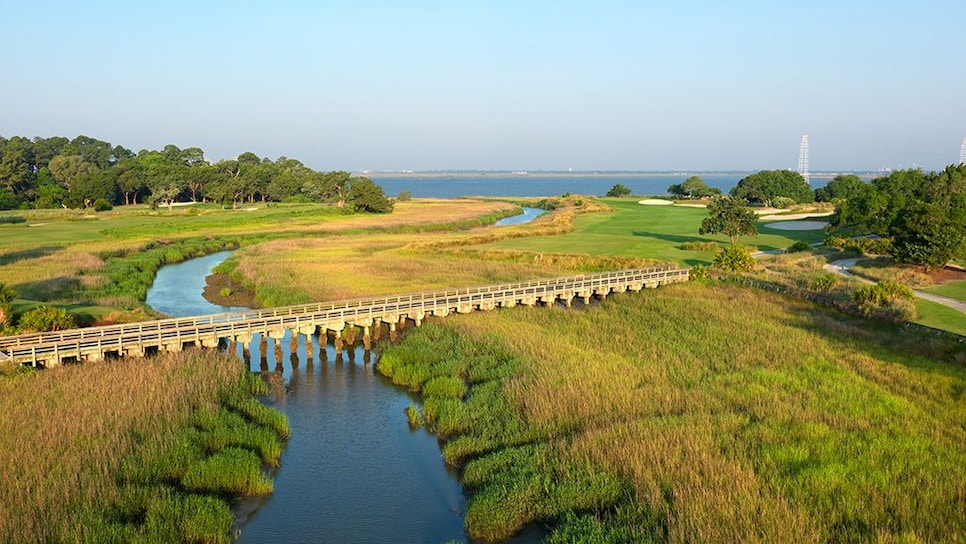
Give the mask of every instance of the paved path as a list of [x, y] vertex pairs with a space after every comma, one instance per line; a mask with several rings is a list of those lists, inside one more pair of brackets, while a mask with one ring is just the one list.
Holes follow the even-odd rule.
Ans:
[[[955, 299], [913, 289], [913, 293], [919, 298], [940, 304], [944, 306], [952, 308], [966, 314], [966, 302]], [[855, 258], [836, 261], [826, 264], [823, 268], [828, 271], [842, 275], [858, 279], [860, 281], [871, 284], [875, 282], [869, 280], [852, 274], [849, 270], [860, 260]]]

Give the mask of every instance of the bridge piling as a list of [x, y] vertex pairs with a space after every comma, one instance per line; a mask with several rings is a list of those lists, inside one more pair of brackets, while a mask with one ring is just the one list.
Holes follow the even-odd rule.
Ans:
[[336, 330], [334, 333], [334, 338], [333, 342], [335, 349], [337, 355], [341, 355], [343, 348], [342, 330]]

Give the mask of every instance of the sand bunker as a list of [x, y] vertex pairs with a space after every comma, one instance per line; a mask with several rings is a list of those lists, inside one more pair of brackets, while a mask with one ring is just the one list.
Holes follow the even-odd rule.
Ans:
[[799, 231], [812, 230], [820, 230], [829, 224], [827, 222], [819, 221], [777, 221], [779, 222], [765, 223], [761, 225], [764, 227], [777, 230]]
[[638, 201], [638, 204], [645, 205], [673, 205], [673, 201], [658, 199], [646, 199]]

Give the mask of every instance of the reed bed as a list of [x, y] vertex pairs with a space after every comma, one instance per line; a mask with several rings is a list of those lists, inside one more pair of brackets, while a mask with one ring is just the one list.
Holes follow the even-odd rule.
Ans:
[[[444, 457], [462, 468], [464, 481], [473, 492], [466, 518], [471, 536], [503, 539], [528, 522], [543, 521], [556, 526], [550, 541], [763, 542], [892, 541], [961, 541], [966, 533], [966, 421], [966, 369], [961, 344], [880, 323], [859, 320], [778, 295], [735, 286], [692, 283], [610, 298], [600, 306], [578, 311], [526, 308], [453, 317], [411, 332], [401, 345], [387, 349], [378, 368], [398, 383], [424, 393], [424, 420], [445, 439]], [[459, 377], [469, 390], [458, 400], [450, 387], [435, 386], [440, 376]]]
[[[233, 519], [226, 498], [240, 494], [270, 492], [271, 482], [262, 475], [262, 462], [276, 463], [288, 425], [264, 408], [252, 408], [252, 391], [261, 390], [235, 358], [218, 352], [196, 352], [156, 356], [146, 359], [75, 365], [0, 378], [0, 462], [5, 468], [0, 479], [0, 540], [7, 542], [178, 541], [230, 542]], [[218, 444], [212, 444], [210, 429], [219, 429]]]

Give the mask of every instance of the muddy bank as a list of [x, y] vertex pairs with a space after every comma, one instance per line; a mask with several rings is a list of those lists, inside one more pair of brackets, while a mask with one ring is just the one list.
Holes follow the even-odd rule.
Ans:
[[227, 274], [219, 273], [216, 273], [206, 276], [206, 284], [203, 290], [202, 295], [204, 299], [213, 304], [223, 306], [257, 308], [259, 307], [254, 292], [245, 286], [233, 281]]

